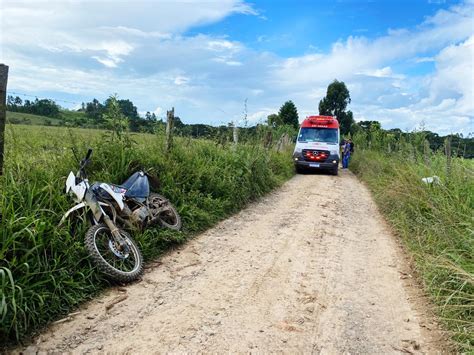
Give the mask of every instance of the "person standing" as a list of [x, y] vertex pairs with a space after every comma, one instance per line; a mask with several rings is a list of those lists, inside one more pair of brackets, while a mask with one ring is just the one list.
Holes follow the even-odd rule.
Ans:
[[349, 138], [348, 142], [350, 146], [350, 150], [351, 156], [354, 152], [354, 144], [351, 138], [350, 140]]
[[343, 147], [343, 151], [342, 168], [347, 170], [348, 166], [351, 153], [351, 145], [349, 141], [345, 141], [345, 143]]

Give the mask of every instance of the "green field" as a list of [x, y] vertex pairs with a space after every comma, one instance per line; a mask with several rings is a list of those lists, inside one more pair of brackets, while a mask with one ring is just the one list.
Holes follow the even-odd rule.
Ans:
[[68, 124], [72, 125], [76, 122], [82, 121], [86, 121], [86, 117], [84, 113], [75, 111], [62, 110], [58, 118], [54, 118], [25, 113], [7, 111], [7, 122], [13, 124], [30, 125], [53, 126], [63, 126]]
[[61, 120], [57, 118], [48, 118], [48, 117], [18, 112], [13, 112], [7, 111], [7, 122], [12, 124], [35, 125], [40, 125], [45, 126], [48, 122], [50, 126], [51, 125], [60, 125]]
[[64, 314], [108, 285], [107, 281], [91, 264], [82, 243], [83, 229], [71, 236], [69, 227], [56, 228], [61, 216], [73, 203], [63, 192], [65, 179], [70, 170], [76, 171], [77, 165], [71, 151], [72, 146], [84, 155], [90, 146], [94, 149], [89, 179], [117, 183], [123, 181], [138, 168], [150, 169], [160, 182], [159, 191], [166, 196], [176, 205], [183, 220], [184, 229], [181, 233], [155, 229], [135, 236], [147, 260], [158, 256], [166, 249], [213, 225], [218, 221], [239, 210], [249, 202], [275, 188], [292, 176], [291, 149], [279, 153], [272, 149], [265, 149], [257, 136], [254, 142], [233, 147], [230, 143], [186, 138], [175, 138], [175, 145], [169, 154], [165, 154], [163, 136], [146, 134], [127, 135], [125, 139], [113, 141], [109, 131], [18, 125], [6, 125], [6, 159], [5, 174], [0, 180], [1, 235], [0, 258], [0, 288], [2, 296], [0, 307], [0, 344], [21, 339], [50, 321]]

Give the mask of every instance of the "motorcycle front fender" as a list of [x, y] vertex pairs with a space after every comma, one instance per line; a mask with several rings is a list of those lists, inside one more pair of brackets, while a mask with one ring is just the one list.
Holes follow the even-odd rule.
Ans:
[[[73, 212], [85, 207], [88, 206], [85, 202], [81, 202], [70, 209], [64, 214], [58, 225], [58, 227], [62, 225], [65, 221]], [[101, 213], [96, 215], [102, 216], [103, 212], [102, 208], [99, 206], [108, 206], [107, 204], [102, 202], [98, 202], [100, 212]], [[92, 220], [90, 221], [94, 224], [99, 224], [98, 220], [101, 218], [97, 219], [96, 219], [95, 215], [94, 215]]]
[[58, 225], [59, 226], [61, 226], [69, 216], [71, 213], [75, 211], [85, 207], [85, 203], [83, 202], [81, 202], [70, 209], [64, 214], [61, 220]]

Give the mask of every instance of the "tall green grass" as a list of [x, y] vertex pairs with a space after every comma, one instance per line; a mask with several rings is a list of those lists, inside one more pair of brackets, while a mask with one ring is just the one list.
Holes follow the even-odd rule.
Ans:
[[159, 179], [161, 192], [176, 205], [183, 219], [184, 229], [181, 233], [160, 229], [148, 230], [141, 234], [134, 235], [148, 261], [173, 245], [182, 242], [194, 234], [211, 226], [218, 221], [242, 208], [245, 204], [277, 187], [292, 175], [292, 165], [289, 151], [279, 153], [272, 149], [264, 149], [258, 141], [235, 147], [210, 141], [175, 138], [175, 145], [169, 155], [164, 153], [163, 136], [142, 134], [129, 137], [133, 143], [111, 142], [102, 131], [77, 129], [73, 130], [56, 127], [17, 126], [7, 126], [5, 175], [0, 178], [0, 205], [1, 211], [0, 242], [0, 345], [17, 341], [91, 297], [108, 285], [107, 281], [91, 264], [83, 246], [84, 226], [80, 226], [74, 235], [70, 233], [71, 226], [56, 228], [63, 213], [72, 206], [72, 202], [63, 192], [65, 179], [70, 170], [76, 172], [77, 166], [70, 148], [74, 147], [84, 154], [88, 146], [94, 149], [90, 169], [90, 180], [120, 183], [138, 168], [150, 169]]
[[[452, 159], [451, 168], [447, 170], [447, 160], [445, 155], [440, 152], [432, 152], [415, 140], [411, 142], [397, 142], [384, 139], [372, 140], [371, 149], [364, 145], [367, 140], [356, 137], [356, 144], [359, 148], [351, 160], [351, 168], [371, 189], [381, 210], [415, 257], [416, 265], [425, 287], [437, 307], [440, 318], [459, 346], [459, 351], [474, 351], [474, 184], [474, 161], [457, 158]], [[439, 176], [441, 180], [441, 185], [426, 185], [420, 179], [434, 175]]]

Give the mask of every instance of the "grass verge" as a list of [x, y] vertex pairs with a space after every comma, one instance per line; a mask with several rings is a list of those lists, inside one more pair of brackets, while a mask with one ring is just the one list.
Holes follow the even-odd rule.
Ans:
[[[441, 154], [433, 154], [427, 160], [420, 156], [410, 156], [402, 152], [385, 153], [381, 151], [369, 150], [360, 150], [353, 156], [350, 169], [369, 186], [380, 209], [396, 231], [415, 258], [417, 270], [421, 276], [425, 287], [436, 306], [441, 320], [450, 332], [454, 341], [459, 345], [459, 351], [470, 352], [474, 350], [474, 213], [474, 162], [456, 158], [452, 160], [450, 170], [446, 169], [446, 157]], [[430, 185], [422, 183], [421, 178], [435, 175], [440, 176], [441, 184]]]
[[140, 134], [128, 137], [126, 142], [112, 142], [104, 131], [14, 125], [7, 127], [5, 175], [0, 178], [0, 206], [1, 210], [0, 241], [0, 345], [18, 341], [93, 296], [109, 284], [90, 262], [83, 245], [84, 226], [72, 236], [68, 227], [56, 228], [63, 213], [73, 204], [63, 192], [65, 179], [70, 170], [76, 171], [77, 167], [70, 148], [74, 147], [83, 154], [90, 145], [94, 150], [90, 171], [90, 180], [120, 183], [138, 168], [151, 169], [160, 181], [159, 191], [166, 196], [176, 205], [183, 220], [184, 228], [183, 232], [173, 232], [160, 229], [151, 229], [134, 236], [147, 260], [158, 256], [171, 246], [180, 243], [242, 208], [249, 202], [279, 186], [294, 173], [289, 151], [279, 153], [272, 149], [265, 149], [258, 142], [235, 147], [205, 140], [175, 138], [175, 146], [169, 154], [163, 153], [163, 136]]

